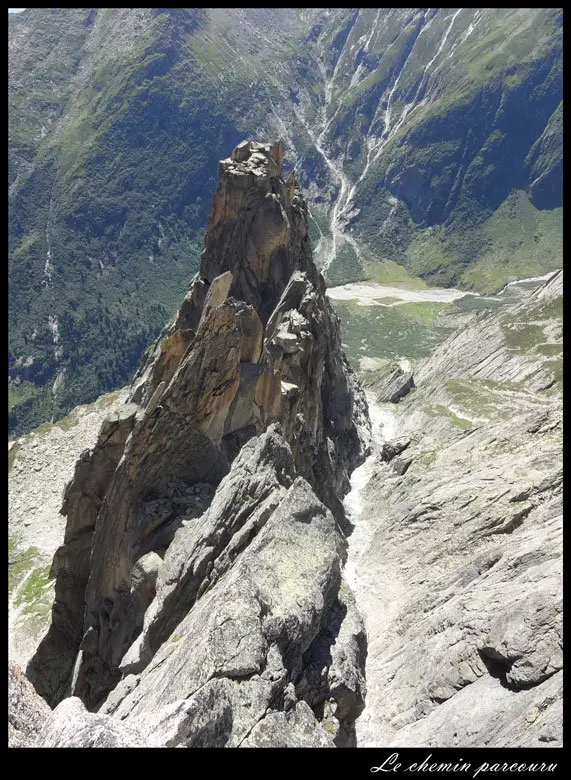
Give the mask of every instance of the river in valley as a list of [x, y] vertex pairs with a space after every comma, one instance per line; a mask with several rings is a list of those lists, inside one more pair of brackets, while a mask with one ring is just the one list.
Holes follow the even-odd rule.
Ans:
[[413, 364], [428, 357], [438, 345], [464, 324], [476, 311], [499, 308], [519, 301], [522, 296], [551, 277], [557, 271], [541, 276], [509, 282], [498, 294], [483, 295], [451, 288], [425, 288], [415, 289], [394, 284], [381, 284], [373, 282], [358, 282], [328, 288], [327, 293], [340, 319], [343, 347], [354, 369], [360, 372], [366, 383], [367, 373], [382, 367], [387, 361], [410, 360]]

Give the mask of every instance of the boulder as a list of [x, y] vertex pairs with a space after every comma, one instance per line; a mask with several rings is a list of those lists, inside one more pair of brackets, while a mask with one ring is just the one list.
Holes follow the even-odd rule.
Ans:
[[404, 371], [399, 365], [383, 380], [377, 390], [377, 403], [386, 402], [397, 403], [403, 398], [415, 387], [413, 375], [413, 371]]
[[411, 464], [413, 459], [410, 457], [396, 457], [392, 460], [391, 465], [392, 469], [396, 474], [400, 476], [404, 475], [409, 468]]
[[405, 437], [404, 437], [383, 442], [380, 453], [381, 459], [385, 462], [389, 462], [406, 450], [409, 446], [412, 439]]
[[64, 700], [56, 707], [50, 720], [44, 725], [33, 747], [102, 748], [139, 747], [146, 747], [146, 739], [137, 728], [123, 723], [106, 715], [97, 714], [88, 712], [79, 698], [73, 697]]

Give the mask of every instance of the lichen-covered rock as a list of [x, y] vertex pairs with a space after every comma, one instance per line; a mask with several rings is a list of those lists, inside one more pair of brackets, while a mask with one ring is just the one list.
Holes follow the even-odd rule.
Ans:
[[[221, 484], [208, 511], [209, 520], [179, 529], [158, 572], [157, 597], [147, 615], [142, 637], [153, 635], [148, 661], [124, 676], [95, 716], [76, 698], [66, 699], [55, 709], [53, 722], [43, 730], [38, 744], [45, 746], [146, 746], [229, 747], [246, 746], [335, 747], [332, 736], [318, 721], [324, 700], [337, 702], [337, 727], [351, 725], [363, 706], [365, 639], [362, 623], [355, 609], [350, 592], [341, 583], [343, 540], [332, 514], [317, 498], [308, 483], [296, 474], [292, 455], [277, 426], [272, 427], [245, 446]], [[318, 646], [325, 650], [319, 662], [325, 673], [317, 699], [307, 684], [300, 684], [310, 659]], [[148, 557], [137, 566], [136, 578], [140, 580], [140, 570], [156, 572], [155, 559]]]
[[336, 747], [331, 737], [325, 730], [320, 727], [308, 705], [304, 702], [300, 702], [289, 712], [270, 713], [256, 725], [247, 739], [242, 742], [241, 747]]
[[140, 730], [130, 724], [125, 724], [108, 716], [88, 712], [82, 702], [76, 696], [64, 700], [55, 708], [49, 720], [42, 729], [33, 747], [109, 748], [128, 747], [146, 747], [146, 739]]
[[[558, 386], [545, 391], [545, 343], [552, 363], [560, 350], [561, 274], [557, 275], [514, 306], [477, 316], [433, 353], [416, 371], [417, 390], [402, 401], [395, 419], [400, 436], [411, 441], [407, 449], [388, 463], [377, 462], [377, 472], [364, 492], [361, 525], [367, 527], [366, 543], [351, 561], [359, 608], [366, 617], [368, 641], [366, 710], [356, 723], [358, 745], [369, 746], [383, 744], [414, 746], [561, 746], [562, 656], [562, 400]], [[412, 461], [398, 479], [391, 478], [398, 459]]]
[[222, 480], [210, 506], [200, 520], [187, 524], [178, 531], [165, 556], [164, 563], [157, 580], [157, 597], [146, 614], [143, 631], [122, 661], [121, 669], [124, 673], [140, 672], [190, 609], [200, 594], [213, 585], [230, 567], [239, 554], [266, 523], [293, 482], [295, 470], [290, 449], [284, 442], [276, 426], [271, 426], [263, 435], [246, 443], [232, 466], [230, 473]]
[[365, 706], [366, 686], [363, 673], [367, 652], [367, 640], [362, 618], [357, 610], [353, 594], [344, 582], [320, 634], [305, 655], [303, 672], [296, 686], [297, 695], [307, 700], [315, 711], [323, 712], [327, 704], [331, 716], [330, 723], [336, 723], [336, 732], [342, 725], [346, 745], [354, 745], [353, 725]]
[[391, 465], [392, 469], [396, 474], [400, 476], [404, 475], [410, 466], [413, 460], [412, 457], [396, 457], [392, 460]]
[[493, 312], [480, 311], [470, 322], [469, 327], [462, 329], [438, 348], [430, 358], [424, 362], [417, 372], [418, 384], [435, 380], [440, 377], [468, 376], [484, 380], [515, 382], [522, 382], [532, 391], [541, 391], [552, 386], [555, 380], [552, 372], [538, 361], [531, 359], [524, 348], [526, 335], [529, 331], [529, 311], [535, 309], [537, 313], [536, 321], [549, 320], [560, 331], [561, 323], [555, 322], [544, 306], [559, 306], [562, 315], [563, 272], [559, 271], [540, 287], [511, 309], [510, 313], [502, 317], [494, 316]]
[[386, 462], [389, 462], [406, 450], [411, 443], [411, 439], [406, 437], [401, 437], [401, 438], [383, 442], [380, 451], [381, 459]]
[[[336, 600], [340, 582], [342, 539], [331, 514], [317, 498], [304, 478], [297, 477], [288, 489], [275, 478], [282, 468], [268, 463], [265, 478], [255, 458], [240, 456], [219, 489], [220, 499], [217, 509], [210, 508], [211, 521], [201, 530], [179, 532], [170, 548], [174, 559], [162, 568], [155, 614], [155, 642], [160, 646], [134, 683], [131, 675], [112, 693], [102, 709], [129, 723], [163, 707], [171, 708], [162, 723], [169, 744], [197, 745], [197, 732], [202, 746], [239, 746], [268, 711], [288, 709], [297, 701], [294, 687], [304, 671], [306, 653], [326, 626], [330, 626], [329, 645], [342, 638], [341, 628], [345, 611]], [[363, 653], [338, 652], [323, 663], [336, 668], [324, 695], [332, 697], [344, 678], [360, 697], [361, 707]], [[296, 736], [298, 744], [312, 745], [321, 731], [314, 717], [315, 730]], [[215, 537], [226, 538], [228, 546], [221, 554], [204, 544]], [[260, 438], [260, 451], [267, 450], [280, 434], [271, 430]], [[349, 648], [356, 628], [350, 626], [341, 645]], [[189, 584], [201, 581], [206, 584], [199, 587], [195, 602]], [[339, 717], [355, 719], [358, 710], [353, 709]], [[240, 534], [232, 525], [224, 527], [225, 522], [243, 524]], [[174, 618], [168, 612], [174, 603], [179, 606]], [[173, 579], [173, 565], [184, 567]], [[187, 564], [186, 556], [198, 546], [198, 550]], [[292, 469], [291, 453], [285, 467]], [[208, 558], [215, 564], [203, 565]], [[251, 462], [252, 474], [246, 472]]]

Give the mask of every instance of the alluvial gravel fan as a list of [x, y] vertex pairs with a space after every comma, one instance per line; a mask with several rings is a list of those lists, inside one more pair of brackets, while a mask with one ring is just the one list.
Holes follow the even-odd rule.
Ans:
[[82, 453], [64, 493], [65, 539], [54, 558], [55, 597], [50, 628], [27, 667], [28, 678], [56, 711], [37, 744], [68, 746], [147, 744], [169, 746], [330, 746], [353, 743], [355, 721], [364, 707], [366, 638], [352, 595], [341, 580], [347, 525], [341, 500], [349, 489], [349, 474], [367, 455], [371, 428], [365, 398], [341, 350], [338, 321], [325, 294], [325, 283], [313, 264], [307, 229], [307, 210], [294, 175], [282, 178], [282, 145], [239, 143], [229, 159], [222, 160], [200, 268], [174, 320], [149, 350], [131, 387], [128, 400], [102, 424], [95, 447]]

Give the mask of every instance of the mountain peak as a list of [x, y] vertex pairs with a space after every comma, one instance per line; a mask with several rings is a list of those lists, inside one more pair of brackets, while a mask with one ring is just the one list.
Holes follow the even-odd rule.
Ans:
[[209, 283], [219, 274], [230, 271], [233, 277], [229, 295], [248, 302], [256, 308], [263, 322], [268, 319], [293, 272], [302, 269], [323, 292], [324, 287], [313, 262], [308, 233], [306, 203], [295, 177], [291, 174], [286, 182], [283, 178], [283, 143], [277, 140], [273, 145], [250, 140], [239, 143], [230, 156], [219, 163], [219, 178], [208, 223], [199, 276]]
[[[62, 511], [67, 517], [65, 542], [58, 552], [56, 594], [51, 627], [27, 669], [31, 680], [51, 705], [57, 703], [69, 688], [91, 708], [98, 708], [126, 671], [142, 673], [180, 619], [229, 566], [238, 552], [229, 551], [253, 511], [257, 530], [247, 533], [243, 542], [256, 535], [290, 488], [293, 513], [300, 512], [299, 532], [310, 546], [313, 532], [304, 527], [327, 516], [327, 529], [344, 527], [345, 518], [341, 500], [349, 488], [348, 474], [364, 459], [370, 427], [364, 396], [342, 352], [337, 319], [326, 296], [323, 279], [314, 266], [307, 231], [306, 204], [293, 178], [282, 180], [282, 144], [264, 145], [249, 140], [237, 146], [231, 157], [221, 162], [201, 266], [176, 317], [144, 360], [122, 413], [103, 424], [95, 448], [81, 457], [66, 491]], [[176, 607], [165, 592], [165, 605], [143, 619], [154, 593], [154, 585], [141, 594], [137, 584], [146, 555], [169, 556], [178, 530], [193, 517], [207, 557], [190, 579], [182, 577]], [[332, 597], [339, 587], [339, 558], [344, 544], [337, 532], [327, 541], [332, 556], [319, 561], [320, 577], [331, 578]], [[192, 514], [196, 494], [202, 495], [215, 528]], [[281, 541], [283, 557], [290, 558], [297, 543], [295, 538]], [[229, 531], [228, 501], [242, 507]], [[269, 470], [265, 484], [249, 484], [264, 472]], [[241, 494], [253, 497], [243, 505]], [[156, 574], [156, 556], [149, 564]], [[251, 458], [259, 464], [251, 471]]]

